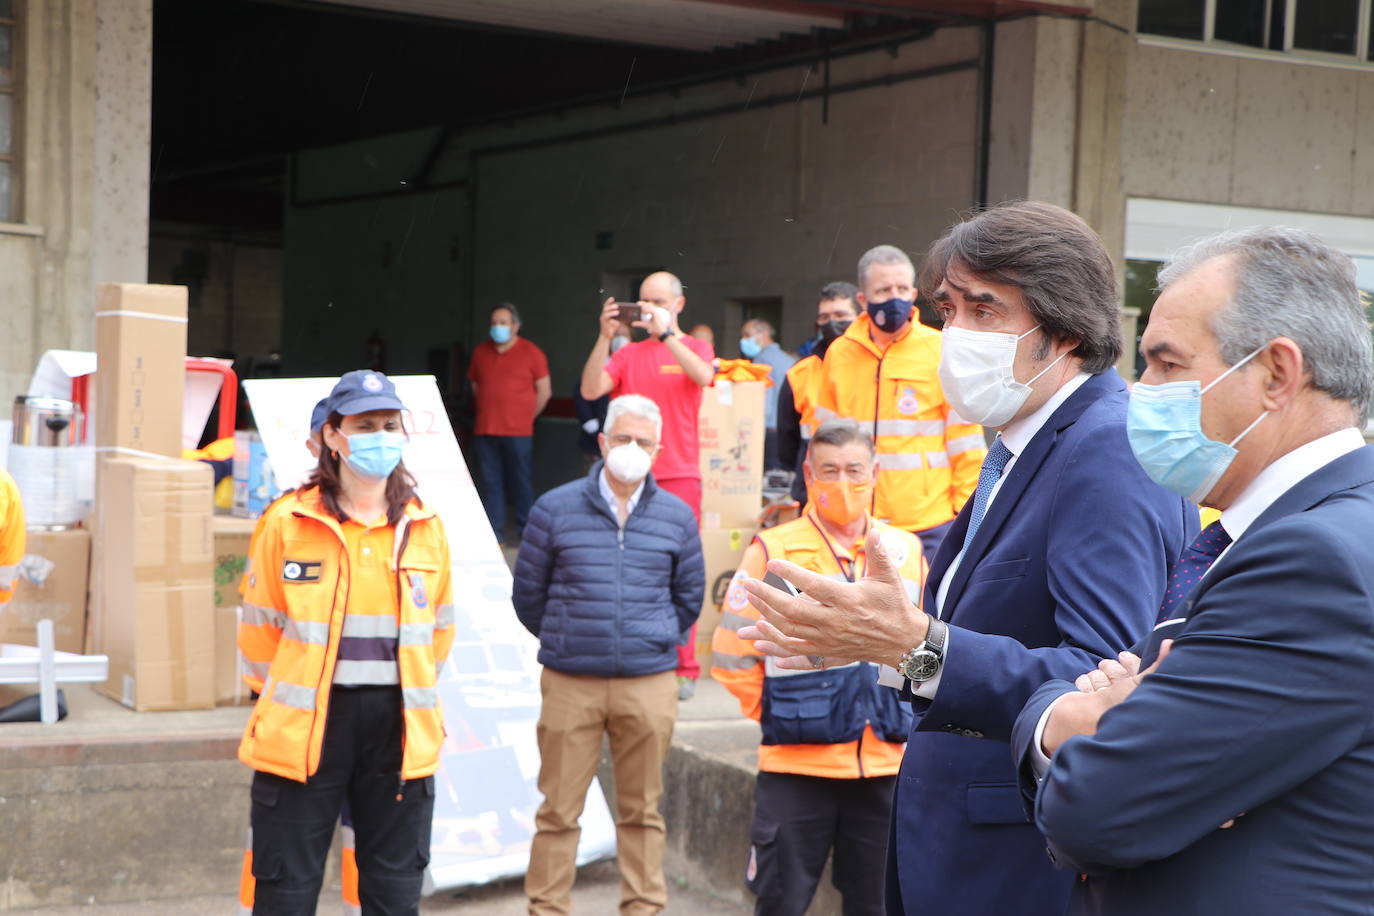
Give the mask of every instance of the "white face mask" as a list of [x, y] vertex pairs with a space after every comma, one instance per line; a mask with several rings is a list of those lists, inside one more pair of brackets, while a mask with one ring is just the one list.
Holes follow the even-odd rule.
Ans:
[[650, 471], [652, 460], [648, 453], [634, 443], [626, 444], [609, 449], [606, 455], [605, 464], [607, 470], [612, 476], [625, 483], [636, 483], [644, 479]]
[[1018, 382], [1012, 373], [1019, 340], [1038, 330], [1038, 326], [1020, 335], [996, 332], [982, 332], [950, 327], [944, 328], [939, 375], [947, 399], [958, 415], [969, 422], [1000, 428], [1009, 422], [1029, 397], [1033, 383], [1067, 355], [1062, 354], [1026, 383]]

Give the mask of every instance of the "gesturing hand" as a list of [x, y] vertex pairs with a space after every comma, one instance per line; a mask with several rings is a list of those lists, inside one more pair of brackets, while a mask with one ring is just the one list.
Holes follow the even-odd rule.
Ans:
[[760, 652], [789, 660], [781, 665], [787, 668], [813, 668], [812, 661], [796, 657], [822, 656], [827, 667], [856, 659], [895, 665], [903, 653], [925, 640], [928, 618], [909, 598], [898, 568], [884, 548], [880, 534], [874, 529], [866, 538], [867, 568], [865, 575], [854, 584], [834, 580], [781, 560], [771, 560], [767, 568], [805, 593], [805, 597], [793, 596], [753, 578], [744, 583], [752, 604], [763, 617], [756, 625], [739, 631], [742, 638], [758, 638], [755, 644]]

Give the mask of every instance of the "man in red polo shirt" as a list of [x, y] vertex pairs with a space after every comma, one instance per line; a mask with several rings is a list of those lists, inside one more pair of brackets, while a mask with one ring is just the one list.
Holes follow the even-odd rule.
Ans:
[[502, 303], [491, 311], [489, 339], [474, 347], [468, 375], [476, 400], [475, 442], [483, 502], [498, 541], [505, 541], [505, 505], [508, 494], [514, 509], [518, 533], [523, 531], [533, 500], [532, 463], [532, 437], [534, 420], [550, 400], [551, 390], [547, 357], [537, 345], [519, 336], [520, 324], [518, 312], [512, 304]]
[[657, 272], [643, 280], [638, 298], [644, 317], [632, 325], [648, 331], [648, 339], [622, 346], [607, 362], [610, 343], [616, 332], [618, 305], [612, 298], [605, 301], [600, 318], [600, 333], [582, 372], [581, 394], [589, 400], [608, 395], [640, 394], [656, 402], [663, 417], [662, 450], [653, 469], [658, 485], [683, 499], [700, 520], [701, 502], [698, 425], [702, 388], [712, 383], [714, 353], [710, 344], [682, 333], [678, 318], [685, 304], [681, 281], [671, 273]]
[[[644, 279], [638, 292], [644, 318], [631, 324], [647, 330], [649, 338], [620, 347], [607, 362], [610, 344], [617, 330], [619, 305], [612, 299], [605, 300], [600, 318], [600, 333], [582, 372], [581, 395], [590, 401], [605, 395], [641, 394], [656, 403], [662, 415], [662, 449], [653, 468], [658, 486], [682, 498], [700, 522], [702, 489], [700, 470], [698, 420], [703, 387], [712, 384], [714, 352], [711, 344], [684, 334], [678, 322], [685, 303], [681, 279], [668, 272], [655, 272]], [[695, 625], [685, 646], [679, 646], [678, 678], [694, 682], [701, 672], [694, 655]], [[690, 696], [695, 685], [683, 682], [681, 692], [684, 699]]]

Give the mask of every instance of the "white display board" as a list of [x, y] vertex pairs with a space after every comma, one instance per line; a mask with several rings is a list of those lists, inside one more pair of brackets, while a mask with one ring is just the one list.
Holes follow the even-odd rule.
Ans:
[[[517, 620], [511, 602], [511, 575], [484, 512], [432, 376], [391, 376], [407, 411], [403, 422], [410, 436], [403, 460], [417, 481], [420, 497], [443, 518], [452, 551], [457, 633], [453, 650], [439, 680], [447, 734], [436, 780], [436, 799], [427, 892], [484, 883], [525, 873], [540, 794], [536, 787], [539, 763], [535, 729], [540, 706], [538, 643]], [[248, 380], [243, 383], [279, 486], [294, 487], [306, 481], [314, 462], [305, 446], [312, 409], [333, 388], [334, 378]], [[578, 864], [608, 857], [615, 852], [614, 824], [598, 783], [593, 779], [581, 820]]]

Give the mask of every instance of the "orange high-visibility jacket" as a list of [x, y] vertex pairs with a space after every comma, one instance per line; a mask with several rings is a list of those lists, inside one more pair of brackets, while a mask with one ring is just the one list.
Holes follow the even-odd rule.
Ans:
[[[324, 510], [318, 489], [311, 488], [275, 503], [255, 537], [243, 588], [243, 612], [238, 643], [253, 680], [262, 678], [261, 694], [249, 721], [237, 756], [250, 767], [303, 782], [318, 769], [334, 669], [350, 587], [351, 560], [339, 522]], [[378, 602], [399, 602], [398, 661], [404, 724], [402, 779], [422, 778], [436, 772], [444, 732], [436, 685], [437, 675], [452, 645], [454, 615], [448, 543], [440, 519], [415, 501], [396, 526], [393, 561], [396, 595], [378, 596]]]
[[920, 532], [952, 520], [975, 490], [986, 446], [981, 427], [958, 418], [946, 401], [938, 376], [941, 347], [941, 333], [912, 320], [883, 352], [869, 337], [870, 319], [865, 312], [831, 345], [824, 360], [815, 413], [817, 424], [836, 417], [852, 418], [874, 434], [880, 469], [872, 510], [873, 516], [906, 531]]
[[19, 572], [19, 565], [23, 557], [26, 545], [26, 533], [25, 518], [19, 491], [12, 477], [5, 470], [0, 470], [0, 604], [6, 603], [13, 597]]
[[788, 370], [786, 376], [793, 395], [794, 406], [799, 418], [800, 433], [803, 444], [808, 443], [816, 428], [815, 410], [821, 377], [823, 364], [821, 357], [812, 354], [801, 359]]
[[[866, 567], [863, 539], [852, 545], [835, 544], [820, 529], [813, 505], [800, 518], [760, 532], [746, 550], [726, 595], [722, 618], [713, 634], [712, 676], [737, 697], [743, 714], [760, 722], [766, 677], [785, 677], [789, 674], [755, 649], [752, 642], [739, 638], [738, 630], [760, 619], [742, 584], [746, 579], [762, 579], [768, 559], [785, 559], [808, 570], [836, 579], [861, 578]], [[892, 775], [899, 771], [905, 744], [880, 739], [869, 722], [858, 740], [832, 744], [761, 744], [759, 748], [759, 770], [846, 779]], [[920, 542], [910, 533], [875, 522], [882, 534], [884, 547], [899, 567], [911, 600], [920, 606], [927, 568]], [[874, 689], [891, 692], [891, 688], [878, 686]]]

